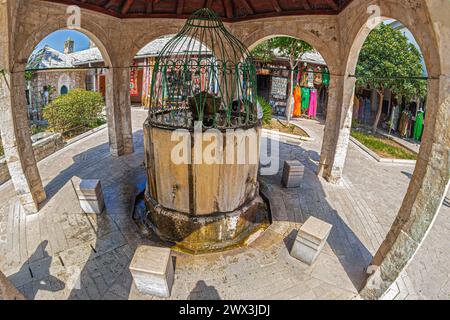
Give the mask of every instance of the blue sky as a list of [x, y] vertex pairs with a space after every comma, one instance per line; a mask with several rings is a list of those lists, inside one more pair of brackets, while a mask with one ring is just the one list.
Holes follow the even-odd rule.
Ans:
[[64, 43], [69, 37], [73, 39], [75, 43], [75, 51], [85, 50], [85, 49], [89, 48], [89, 38], [82, 33], [77, 31], [71, 30], [60, 30], [51, 34], [42, 40], [35, 49], [34, 51], [42, 49], [46, 44], [53, 48], [62, 52], [64, 49]]

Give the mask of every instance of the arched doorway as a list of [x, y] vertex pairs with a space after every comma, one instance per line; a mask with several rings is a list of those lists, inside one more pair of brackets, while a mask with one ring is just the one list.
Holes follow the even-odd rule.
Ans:
[[287, 116], [289, 121], [291, 117], [298, 118], [316, 119], [325, 117], [328, 98], [328, 88], [330, 81], [330, 73], [326, 61], [316, 49], [307, 42], [293, 37], [283, 36], [274, 36], [259, 41], [251, 46], [251, 51], [256, 61], [258, 77], [258, 96], [266, 101], [272, 107], [274, 114]]
[[[59, 30], [48, 35], [36, 46], [29, 58], [26, 69], [28, 74], [27, 78], [29, 119], [32, 133], [44, 132], [49, 130], [62, 133], [66, 138], [81, 133], [77, 128], [83, 127], [87, 130], [93, 129], [86, 124], [78, 123], [74, 117], [72, 124], [64, 127], [55, 127], [57, 120], [45, 110], [53, 107], [53, 103], [58, 103], [55, 99], [60, 96], [66, 95], [73, 90], [79, 90], [80, 100], [82, 95], [91, 98], [90, 91], [98, 94], [95, 100], [103, 99], [99, 92], [98, 79], [100, 75], [104, 70], [105, 64], [102, 52], [92, 39], [83, 33], [75, 30]], [[99, 124], [107, 122], [101, 109], [96, 116]], [[75, 114], [80, 112], [75, 100], [72, 107]], [[66, 110], [66, 115], [71, 113]]]
[[67, 94], [68, 92], [68, 88], [64, 85], [63, 85], [60, 90], [60, 94], [63, 95]]
[[[408, 265], [423, 242], [435, 219], [448, 188], [448, 171], [445, 164], [436, 166], [430, 163], [431, 157], [440, 157], [441, 153], [432, 146], [433, 137], [444, 134], [445, 130], [435, 116], [448, 117], [445, 112], [445, 102], [440, 95], [437, 72], [439, 65], [435, 62], [439, 61], [434, 45], [429, 42], [429, 35], [425, 41], [422, 33], [417, 31], [417, 27], [410, 24], [405, 25], [413, 32], [421, 49], [426, 48], [424, 59], [428, 70], [427, 84], [428, 90], [426, 102], [428, 127], [425, 127], [416, 166], [411, 177], [407, 191], [397, 215], [391, 227], [374, 258], [369, 269], [371, 275], [361, 293], [364, 298], [373, 299], [380, 298], [383, 294]], [[346, 75], [354, 76], [357, 69], [358, 57], [363, 47], [364, 42], [374, 27], [368, 20], [361, 28], [356, 36], [348, 55]], [[344, 92], [355, 91], [355, 82], [348, 81], [344, 86]], [[353, 95], [346, 94], [342, 106], [348, 105], [352, 106]], [[352, 110], [344, 108], [345, 117], [350, 124]], [[436, 196], [430, 198], [430, 190], [434, 190]], [[338, 149], [346, 144], [338, 142]], [[387, 18], [376, 18], [381, 21], [387, 21]], [[429, 47], [423, 47], [425, 42]], [[343, 139], [341, 133], [338, 139]], [[337, 156], [342, 158], [342, 153]]]

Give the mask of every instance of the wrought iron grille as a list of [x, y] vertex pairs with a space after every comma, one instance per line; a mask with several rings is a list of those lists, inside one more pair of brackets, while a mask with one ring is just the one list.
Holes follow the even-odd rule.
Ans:
[[191, 16], [178, 34], [165, 45], [156, 60], [152, 76], [151, 87], [150, 114], [149, 120], [152, 124], [172, 128], [180, 128], [193, 129], [196, 122], [201, 122], [204, 128], [215, 128], [222, 129], [242, 127], [251, 127], [257, 125], [256, 68], [253, 58], [246, 46], [228, 31], [216, 13], [206, 7], [197, 11]]

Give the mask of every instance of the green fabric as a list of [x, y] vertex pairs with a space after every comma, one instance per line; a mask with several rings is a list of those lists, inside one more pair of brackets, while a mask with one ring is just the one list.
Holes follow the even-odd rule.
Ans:
[[329, 86], [330, 82], [330, 75], [327, 68], [326, 70], [325, 68], [325, 71], [322, 76], [322, 82], [324, 86]]
[[305, 110], [309, 108], [310, 96], [310, 90], [307, 88], [302, 88], [301, 93], [301, 106], [302, 110]]
[[422, 137], [423, 129], [424, 114], [423, 112], [419, 112], [416, 117], [413, 136], [416, 141], [420, 141], [421, 137]]

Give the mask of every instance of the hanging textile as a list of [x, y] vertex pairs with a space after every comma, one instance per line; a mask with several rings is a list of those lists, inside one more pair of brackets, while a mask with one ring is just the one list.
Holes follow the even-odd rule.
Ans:
[[306, 66], [302, 66], [300, 85], [302, 87], [307, 87], [308, 85], [308, 75], [307, 68]]
[[400, 108], [397, 104], [396, 107], [395, 105], [392, 112], [391, 123], [391, 130], [396, 131], [397, 131], [398, 127], [398, 123], [400, 119]]
[[414, 136], [413, 136], [416, 141], [420, 141], [422, 136], [423, 130], [424, 113], [421, 111], [419, 111], [416, 117], [416, 119], [414, 129]]
[[317, 85], [321, 85], [323, 81], [322, 70], [320, 67], [316, 67], [314, 70], [314, 84]]
[[409, 112], [408, 121], [408, 125], [407, 136], [408, 138], [412, 137], [413, 133], [413, 125], [412, 116], [411, 112]]
[[317, 112], [317, 91], [316, 89], [312, 89], [310, 92], [310, 99], [308, 111], [308, 116], [311, 118], [316, 118]]
[[399, 129], [399, 134], [403, 137], [408, 137], [409, 131], [410, 133], [410, 127], [409, 129], [410, 123], [411, 114], [408, 110], [404, 110], [402, 113], [400, 120]]
[[301, 105], [302, 113], [306, 113], [304, 112], [309, 108], [310, 96], [310, 89], [306, 88], [302, 88], [301, 91]]
[[364, 99], [365, 98], [361, 97], [359, 99], [359, 106], [360, 106], [358, 114], [358, 120], [361, 122], [363, 122], [363, 117], [364, 103]]
[[360, 107], [360, 101], [355, 94], [354, 98], [353, 113], [352, 117], [354, 120], [358, 120]]
[[364, 102], [364, 123], [366, 124], [370, 121], [372, 112], [371, 107], [371, 100], [367, 98], [366, 98]]
[[300, 117], [301, 115], [301, 88], [298, 86], [296, 86], [294, 90], [294, 109], [293, 116], [296, 117]]
[[135, 97], [139, 95], [138, 88], [138, 71], [136, 67], [137, 66], [135, 62], [134, 61], [130, 74], [130, 95], [131, 97]]
[[309, 68], [308, 71], [308, 80], [307, 85], [309, 88], [313, 88], [314, 86], [314, 72], [312, 68]]
[[142, 102], [143, 106], [148, 107], [150, 107], [151, 87], [152, 83], [153, 69], [150, 67], [151, 63], [150, 59], [146, 59], [146, 66], [143, 71], [143, 79], [142, 98]]
[[302, 66], [300, 66], [298, 67], [297, 80], [297, 85], [300, 85], [301, 80], [302, 76]]
[[330, 75], [328, 69], [329, 68], [325, 68], [324, 72], [322, 76], [322, 82], [324, 86], [329, 86], [330, 82]]

